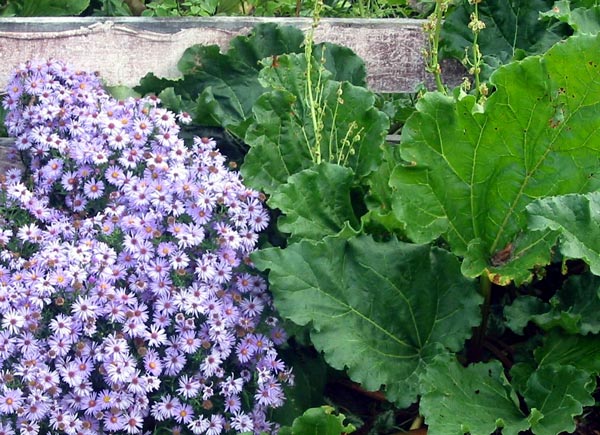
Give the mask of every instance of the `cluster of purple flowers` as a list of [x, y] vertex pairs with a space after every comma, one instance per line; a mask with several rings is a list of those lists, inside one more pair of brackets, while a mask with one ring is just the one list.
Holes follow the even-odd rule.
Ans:
[[10, 170], [1, 180], [0, 207], [26, 211], [28, 221], [16, 223], [0, 217], [0, 434], [35, 435], [48, 432], [69, 434], [142, 433], [148, 424], [184, 433], [203, 434], [276, 432], [278, 426], [268, 420], [268, 411], [284, 402], [283, 386], [293, 383], [293, 374], [279, 358], [275, 346], [285, 341], [285, 334], [274, 315], [264, 279], [253, 273], [248, 255], [255, 249], [259, 232], [267, 226], [268, 216], [259, 193], [245, 187], [236, 172], [228, 170], [212, 139], [196, 138], [187, 146], [179, 137], [179, 122], [189, 119], [160, 107], [158, 98], [116, 100], [106, 93], [96, 75], [75, 71], [59, 61], [25, 63], [13, 73], [2, 105], [9, 111], [5, 122], [28, 166], [25, 178], [19, 169]]

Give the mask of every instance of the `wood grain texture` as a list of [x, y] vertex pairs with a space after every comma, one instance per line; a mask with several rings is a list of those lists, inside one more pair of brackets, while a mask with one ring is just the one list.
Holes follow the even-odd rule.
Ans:
[[[236, 17], [186, 18], [146, 18], [142, 17], [106, 18], [85, 17], [79, 18], [0, 18], [0, 87], [4, 86], [12, 69], [24, 60], [53, 58], [65, 60], [84, 70], [98, 71], [108, 85], [135, 86], [146, 73], [151, 72], [160, 77], [178, 78], [177, 63], [185, 49], [195, 44], [217, 44], [225, 51], [231, 39], [237, 35], [248, 34], [257, 23], [276, 22], [283, 25], [294, 25], [305, 31], [310, 28], [311, 20], [302, 18], [258, 18]], [[412, 92], [419, 83], [431, 83], [431, 77], [425, 72], [422, 54], [425, 42], [421, 20], [397, 19], [322, 19], [315, 33], [315, 41], [328, 41], [349, 47], [366, 61], [369, 87], [378, 92]], [[447, 79], [450, 83], [458, 83], [463, 73], [457, 66], [450, 66]]]

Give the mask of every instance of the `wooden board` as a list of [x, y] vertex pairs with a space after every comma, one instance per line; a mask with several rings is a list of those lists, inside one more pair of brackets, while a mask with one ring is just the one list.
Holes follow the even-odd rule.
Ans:
[[[175, 78], [180, 76], [176, 66], [185, 49], [195, 44], [218, 44], [224, 52], [235, 35], [248, 34], [257, 23], [274, 22], [284, 25], [294, 25], [305, 31], [311, 27], [311, 20], [303, 18], [258, 18], [236, 17], [186, 18], [149, 18], [145, 17], [105, 18], [39, 18], [0, 18], [0, 87], [4, 86], [12, 69], [24, 60], [54, 58], [68, 61], [78, 68], [99, 72], [108, 85], [135, 86], [146, 73], [151, 72], [160, 77]], [[349, 47], [366, 61], [369, 87], [378, 92], [412, 92], [419, 83], [432, 83], [424, 67], [423, 52], [425, 40], [422, 30], [423, 20], [397, 19], [322, 19], [315, 33], [316, 42], [328, 41]], [[450, 66], [447, 81], [457, 84], [464, 73], [457, 66]]]

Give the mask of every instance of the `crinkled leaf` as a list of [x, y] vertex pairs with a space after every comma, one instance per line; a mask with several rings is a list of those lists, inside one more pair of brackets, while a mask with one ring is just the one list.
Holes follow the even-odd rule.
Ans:
[[502, 365], [497, 361], [471, 365], [465, 368], [458, 363], [455, 358], [440, 357], [430, 364], [421, 376], [423, 394], [420, 403], [420, 410], [428, 426], [428, 433], [432, 435], [455, 435], [459, 434], [488, 435], [500, 427], [503, 435], [518, 435], [519, 432], [528, 428], [529, 423], [519, 408], [519, 403], [515, 392], [504, 375]]
[[356, 86], [367, 87], [367, 78], [366, 67], [362, 58], [358, 56], [349, 48], [335, 44], [324, 42], [314, 46], [313, 51], [313, 57], [322, 62], [326, 70], [332, 74], [331, 79], [338, 81], [346, 81]]
[[[533, 360], [532, 354], [530, 360], [523, 362], [518, 362], [512, 365], [510, 369], [510, 374], [511, 384], [517, 392], [521, 392], [527, 388], [527, 383], [534, 372], [537, 368], [537, 364]], [[532, 417], [530, 414], [530, 419]]]
[[276, 89], [259, 97], [253, 109], [253, 122], [246, 131], [245, 142], [251, 146], [241, 170], [246, 180], [252, 187], [271, 193], [291, 175], [301, 170], [322, 162], [334, 163], [351, 168], [359, 179], [377, 169], [381, 160], [381, 149], [389, 124], [387, 116], [374, 107], [375, 99], [373, 93], [364, 88], [333, 80], [330, 72], [322, 71], [321, 80], [317, 80], [318, 71], [313, 65], [312, 82], [314, 94], [324, 109], [319, 148], [307, 95], [306, 60], [304, 55], [293, 54], [279, 57], [277, 67], [270, 66], [263, 69], [260, 76], [262, 83]]
[[365, 235], [348, 240], [331, 237], [317, 243], [308, 241], [292, 244], [285, 249], [270, 248], [253, 254], [252, 259], [260, 270], [270, 269], [269, 280], [277, 308], [281, 315], [303, 325], [312, 322], [312, 341], [316, 347], [324, 352], [326, 361], [332, 366], [339, 369], [346, 367], [351, 378], [370, 390], [376, 390], [385, 385], [387, 397], [401, 406], [407, 406], [416, 400], [418, 392], [418, 375], [435, 355], [461, 349], [473, 326], [479, 324], [480, 314], [478, 306], [481, 300], [472, 281], [461, 275], [457, 259], [451, 253], [425, 245], [416, 245], [399, 242], [395, 238], [388, 242], [377, 242]]
[[373, 172], [365, 179], [365, 183], [368, 188], [365, 198], [365, 203], [369, 211], [360, 218], [362, 222], [366, 233], [371, 234], [395, 234], [403, 236], [404, 223], [398, 220], [392, 211], [393, 189], [389, 185], [389, 180], [394, 168], [400, 160], [398, 153], [398, 147], [390, 144], [384, 144], [382, 151], [383, 160], [379, 168]]
[[[182, 85], [193, 80], [192, 87], [187, 89], [192, 100], [198, 94], [196, 110], [194, 117], [196, 122], [211, 125], [222, 125], [228, 128], [233, 128], [244, 121], [250, 115], [253, 104], [264, 91], [258, 80], [258, 63], [248, 63], [237, 56], [235, 51], [231, 49], [225, 54], [221, 53], [218, 46], [214, 45], [208, 46], [196, 45], [186, 49], [178, 64], [179, 69], [184, 73], [184, 79]], [[214, 111], [213, 103], [220, 110]]]
[[512, 280], [518, 285], [531, 279], [531, 271], [534, 267], [547, 264], [550, 257], [550, 251], [554, 247], [557, 236], [556, 231], [530, 231], [515, 235], [513, 240], [490, 256], [488, 245], [480, 238], [471, 240], [467, 248], [467, 253], [462, 265], [463, 274], [474, 277], [486, 273], [492, 282], [499, 285], [508, 285]]
[[324, 163], [315, 167], [304, 170], [289, 177], [288, 182], [280, 186], [277, 192], [270, 197], [268, 203], [271, 207], [280, 209], [284, 215], [278, 219], [278, 227], [281, 231], [292, 234], [290, 241], [306, 238], [313, 240], [319, 240], [329, 235], [337, 234], [348, 224], [357, 230], [359, 225], [352, 206], [350, 195], [354, 175], [352, 170], [335, 164]]
[[541, 17], [548, 18], [554, 18], [561, 22], [566, 23], [574, 30], [576, 34], [597, 34], [600, 29], [600, 6], [596, 5], [591, 5], [584, 7], [577, 7], [568, 0], [561, 0], [555, 2], [552, 8], [548, 11], [541, 14]]
[[[565, 31], [555, 22], [539, 21], [539, 13], [549, 10], [553, 5], [553, 0], [487, 0], [478, 4], [479, 19], [485, 23], [486, 27], [478, 35], [478, 43], [486, 64], [482, 73], [485, 79], [498, 66], [525, 55], [538, 54], [545, 51], [558, 41], [567, 36]], [[463, 1], [449, 13], [442, 28], [442, 53], [447, 57], [452, 57], [462, 61], [466, 49], [471, 50], [473, 45], [473, 33], [468, 26], [474, 8], [470, 2]]]
[[279, 433], [283, 435], [340, 435], [353, 432], [355, 429], [353, 425], [344, 423], [346, 417], [342, 414], [335, 415], [333, 408], [327, 406], [323, 406], [318, 408], [310, 408], [301, 416], [295, 419], [291, 427], [283, 427]]
[[529, 420], [533, 433], [537, 435], [555, 435], [562, 432], [573, 432], [575, 428], [574, 417], [582, 414], [584, 406], [593, 405], [595, 401], [592, 394], [595, 388], [595, 379], [591, 377], [589, 373], [571, 366], [553, 365], [545, 365], [538, 368], [528, 379], [526, 389], [521, 392], [527, 405], [532, 411]]
[[150, 72], [143, 77], [140, 81], [140, 83], [138, 86], [134, 87], [134, 91], [138, 92], [141, 95], [147, 95], [149, 94], [156, 95], [165, 89], [176, 86], [178, 87], [178, 94], [184, 95], [189, 99], [191, 98], [189, 94], [180, 92], [185, 89], [183, 86], [179, 86], [182, 79], [176, 79], [176, 80], [158, 77], [154, 73]]
[[[362, 59], [349, 48], [325, 42], [313, 46], [312, 55], [313, 61], [311, 65], [313, 77], [317, 81], [320, 74], [322, 80], [346, 81], [356, 86], [366, 87], [366, 68]], [[285, 89], [297, 95], [304, 94], [306, 79], [306, 53], [299, 53], [295, 51], [291, 51], [283, 56], [265, 58], [261, 64], [266, 67], [261, 70], [259, 80], [263, 86], [276, 89]]]
[[570, 365], [594, 375], [600, 374], [600, 346], [600, 337], [598, 334], [578, 335], [570, 335], [563, 333], [558, 330], [554, 330], [545, 338], [543, 346], [536, 349], [534, 353], [536, 360], [540, 366], [556, 364], [563, 365]]
[[303, 51], [304, 36], [303, 32], [295, 26], [281, 26], [274, 23], [265, 23], [256, 25], [249, 34], [240, 36], [233, 39], [230, 44], [231, 47], [227, 53], [231, 58], [235, 57], [239, 60], [255, 68], [258, 73], [260, 67], [259, 62], [263, 59], [270, 56], [275, 56], [287, 53], [297, 53]]
[[561, 319], [566, 319], [567, 325], [573, 324], [576, 326], [570, 329], [563, 327], [568, 332], [583, 334], [596, 334], [600, 333], [600, 277], [587, 274], [585, 275], [575, 275], [570, 278], [551, 301], [553, 307], [553, 311], [559, 313]]
[[550, 305], [538, 298], [533, 296], [525, 295], [514, 300], [512, 304], [504, 308], [504, 315], [506, 319], [506, 325], [514, 332], [522, 335], [524, 329], [530, 321], [532, 321], [540, 316], [547, 314], [550, 310]]
[[254, 124], [248, 129], [245, 139], [246, 143], [251, 143], [252, 147], [248, 152], [241, 168], [246, 184], [269, 193], [275, 192], [279, 185], [285, 183], [290, 175], [301, 171], [314, 165], [308, 149], [305, 144], [301, 129], [295, 128], [296, 122], [293, 118], [292, 111], [295, 105], [296, 97], [287, 91], [273, 91], [261, 98], [255, 105], [253, 109]]
[[542, 199], [534, 202], [527, 206], [527, 211], [529, 215], [529, 228], [533, 230], [543, 230], [548, 229], [560, 231], [560, 251], [566, 257], [586, 260], [593, 274], [600, 275], [600, 192], [593, 192], [586, 195], [567, 195]]
[[600, 128], [600, 89], [598, 85], [600, 57], [600, 38], [579, 36], [555, 46], [543, 56], [532, 57], [498, 69], [491, 79], [497, 89], [479, 109], [473, 96], [455, 98], [433, 93], [426, 94], [417, 104], [417, 112], [409, 119], [402, 132], [401, 157], [413, 165], [397, 166], [390, 183], [398, 190], [393, 206], [397, 217], [406, 224], [407, 234], [417, 242], [425, 242], [443, 235], [457, 255], [466, 257], [463, 270], [469, 277], [488, 272], [496, 283], [504, 284], [513, 279], [519, 283], [528, 278], [527, 268], [548, 263], [555, 236], [551, 230], [537, 232], [527, 231], [526, 206], [535, 199], [547, 196], [596, 190], [599, 184], [598, 174], [600, 142], [594, 140]]
[[524, 296], [516, 299], [511, 306], [505, 307], [506, 324], [515, 332], [520, 333], [529, 321], [533, 322], [544, 329], [549, 330], [555, 327], [559, 327], [571, 334], [600, 334], [600, 277], [589, 274], [571, 276], [548, 304], [532, 296]]

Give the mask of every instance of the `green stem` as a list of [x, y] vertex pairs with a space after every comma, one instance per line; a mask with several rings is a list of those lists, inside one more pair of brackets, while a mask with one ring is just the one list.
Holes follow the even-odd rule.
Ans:
[[[478, 44], [478, 40], [479, 30], [474, 31], [473, 48], [473, 62], [474, 70], [475, 88], [476, 94], [479, 99], [480, 93], [481, 82], [480, 78], [481, 60], [481, 53]], [[474, 5], [474, 11], [475, 17], [477, 21], [479, 20], [478, 11], [478, 5], [476, 2]]]
[[485, 336], [489, 319], [490, 309], [491, 303], [492, 285], [488, 275], [484, 272], [480, 277], [480, 292], [484, 299], [483, 303], [481, 307], [481, 312], [482, 316], [481, 323], [478, 329], [475, 334], [474, 344], [477, 349], [481, 349], [482, 347], [483, 340]]
[[359, 10], [359, 14], [361, 18], [364, 18], [364, 9], [363, 0], [359, 0], [358, 2]]
[[435, 21], [433, 23], [433, 32], [430, 36], [431, 46], [430, 70], [435, 79], [437, 89], [445, 95], [447, 92], [442, 80], [441, 69], [439, 62], [439, 44], [442, 24], [446, 8], [445, 0], [436, 0], [436, 5], [433, 13]]
[[321, 163], [321, 153], [320, 132], [321, 132], [317, 110], [319, 103], [313, 94], [312, 73], [312, 68], [314, 60], [312, 51], [314, 39], [314, 32], [320, 20], [320, 14], [323, 3], [322, 0], [317, 0], [314, 7], [313, 16], [313, 22], [305, 40], [305, 55], [307, 67], [306, 76], [307, 81], [306, 90], [306, 99], [310, 109], [310, 114], [316, 141], [313, 148], [310, 143], [307, 143], [309, 150], [313, 149], [315, 152], [311, 151], [311, 156], [315, 164]]

